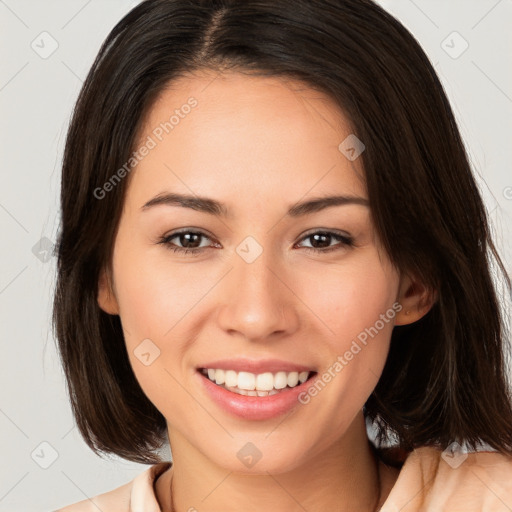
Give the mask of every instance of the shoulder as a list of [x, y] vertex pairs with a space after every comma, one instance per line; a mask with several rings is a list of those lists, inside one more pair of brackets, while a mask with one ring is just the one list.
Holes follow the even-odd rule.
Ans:
[[119, 512], [131, 512], [137, 510], [144, 510], [150, 512], [160, 512], [154, 491], [154, 483], [160, 474], [170, 467], [172, 463], [164, 462], [151, 466], [131, 481], [110, 491], [95, 496], [64, 507], [57, 510], [54, 512], [98, 512], [98, 510], [109, 510]]
[[445, 452], [433, 447], [421, 447], [408, 454], [401, 468], [397, 478], [380, 512], [393, 512], [397, 510], [405, 512], [439, 510], [463, 510], [467, 512], [491, 512], [510, 511], [512, 507], [512, 456], [490, 451], [466, 452]]
[[115, 489], [64, 507], [54, 512], [96, 512], [99, 510], [115, 510], [121, 512], [130, 512], [130, 497], [133, 481], [132, 481]]

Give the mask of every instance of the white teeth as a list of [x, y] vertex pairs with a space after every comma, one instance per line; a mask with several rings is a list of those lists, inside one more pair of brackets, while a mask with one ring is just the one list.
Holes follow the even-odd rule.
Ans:
[[299, 381], [302, 383], [306, 381], [309, 375], [309, 372], [302, 372], [300, 373], [299, 374]]
[[262, 374], [258, 374], [256, 378], [256, 382], [255, 389], [262, 391], [270, 391], [274, 386], [274, 377], [272, 373], [268, 372]]
[[305, 382], [309, 377], [311, 372], [306, 371], [302, 372], [287, 372], [281, 371], [274, 374], [268, 372], [257, 374], [246, 372], [237, 372], [233, 370], [213, 369], [203, 369], [202, 372], [212, 381], [227, 388], [236, 388], [242, 394], [248, 394], [248, 396], [267, 396], [267, 394], [276, 394], [269, 392], [283, 389], [287, 387], [294, 387]]
[[289, 387], [293, 387], [297, 385], [298, 384], [299, 376], [298, 372], [290, 372], [287, 377], [287, 383]]
[[238, 379], [237, 372], [236, 372], [232, 370], [227, 370], [225, 373], [225, 385], [228, 387], [236, 387], [237, 385]]
[[225, 380], [225, 374], [224, 370], [220, 369], [215, 371], [215, 380], [216, 384], [224, 384]]
[[250, 390], [246, 390], [240, 389], [237, 387], [227, 387], [224, 385], [220, 385], [229, 391], [246, 396], [255, 396], [262, 397], [271, 396], [280, 392], [280, 390], [274, 389], [268, 391]]
[[[255, 382], [256, 378], [254, 374], [246, 372], [239, 372], [238, 377], [237, 388], [245, 390], [255, 390]], [[216, 370], [216, 373], [220, 370]]]
[[287, 376], [286, 372], [282, 371], [277, 373], [274, 376], [274, 387], [277, 389], [282, 389], [286, 387], [287, 385]]

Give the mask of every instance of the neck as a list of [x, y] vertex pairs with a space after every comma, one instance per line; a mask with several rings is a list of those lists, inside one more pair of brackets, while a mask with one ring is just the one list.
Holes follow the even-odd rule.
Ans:
[[217, 465], [192, 448], [177, 431], [170, 435], [174, 466], [157, 480], [155, 490], [162, 512], [183, 512], [196, 509], [206, 512], [222, 510], [226, 512], [245, 510], [249, 511], [270, 510], [277, 512], [318, 512], [328, 510], [343, 512], [358, 510], [371, 511], [377, 510], [384, 502], [392, 484], [387, 477], [381, 482], [379, 466], [367, 437], [364, 419], [361, 413], [354, 421], [343, 437], [310, 458], [303, 464], [285, 472], [275, 473], [264, 471], [259, 474], [246, 474], [228, 470]]

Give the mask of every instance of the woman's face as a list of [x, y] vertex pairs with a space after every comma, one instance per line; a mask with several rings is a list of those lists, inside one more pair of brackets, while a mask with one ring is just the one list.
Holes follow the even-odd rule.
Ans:
[[[138, 147], [141, 160], [132, 171], [113, 253], [113, 296], [108, 296], [103, 280], [98, 299], [104, 310], [120, 315], [131, 365], [142, 389], [167, 420], [172, 451], [189, 450], [232, 470], [243, 471], [239, 450], [251, 442], [263, 456], [255, 469], [279, 472], [300, 465], [347, 436], [380, 377], [387, 355], [401, 279], [380, 247], [371, 220], [357, 147], [351, 138], [339, 147], [352, 131], [339, 109], [323, 95], [295, 82], [233, 74], [219, 76], [202, 74], [180, 79], [160, 96], [145, 122]], [[253, 360], [276, 359], [315, 370], [317, 386], [314, 396], [303, 394], [280, 412], [254, 413], [256, 406], [248, 406], [245, 415], [223, 407], [211, 395], [199, 370], [217, 360], [241, 358]], [[329, 196], [346, 196], [360, 200], [319, 208], [297, 208], [299, 203]], [[185, 205], [169, 201], [143, 207], [155, 197], [176, 193], [198, 199]], [[199, 196], [220, 203], [222, 207], [199, 208]], [[173, 252], [173, 247], [201, 249], [196, 254]], [[276, 400], [272, 397], [248, 397], [254, 402]]]

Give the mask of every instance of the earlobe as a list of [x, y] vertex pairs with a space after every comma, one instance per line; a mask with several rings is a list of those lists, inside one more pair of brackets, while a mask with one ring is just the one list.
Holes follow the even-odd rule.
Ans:
[[395, 317], [395, 325], [405, 325], [413, 323], [423, 317], [431, 308], [437, 299], [437, 292], [430, 290], [418, 279], [412, 278], [408, 275], [405, 275], [401, 278], [397, 300], [402, 307]]
[[97, 298], [98, 304], [102, 310], [109, 314], [114, 315], [119, 314], [119, 310], [117, 301], [113, 292], [110, 279], [108, 273], [103, 269], [100, 274], [98, 286], [98, 293]]

